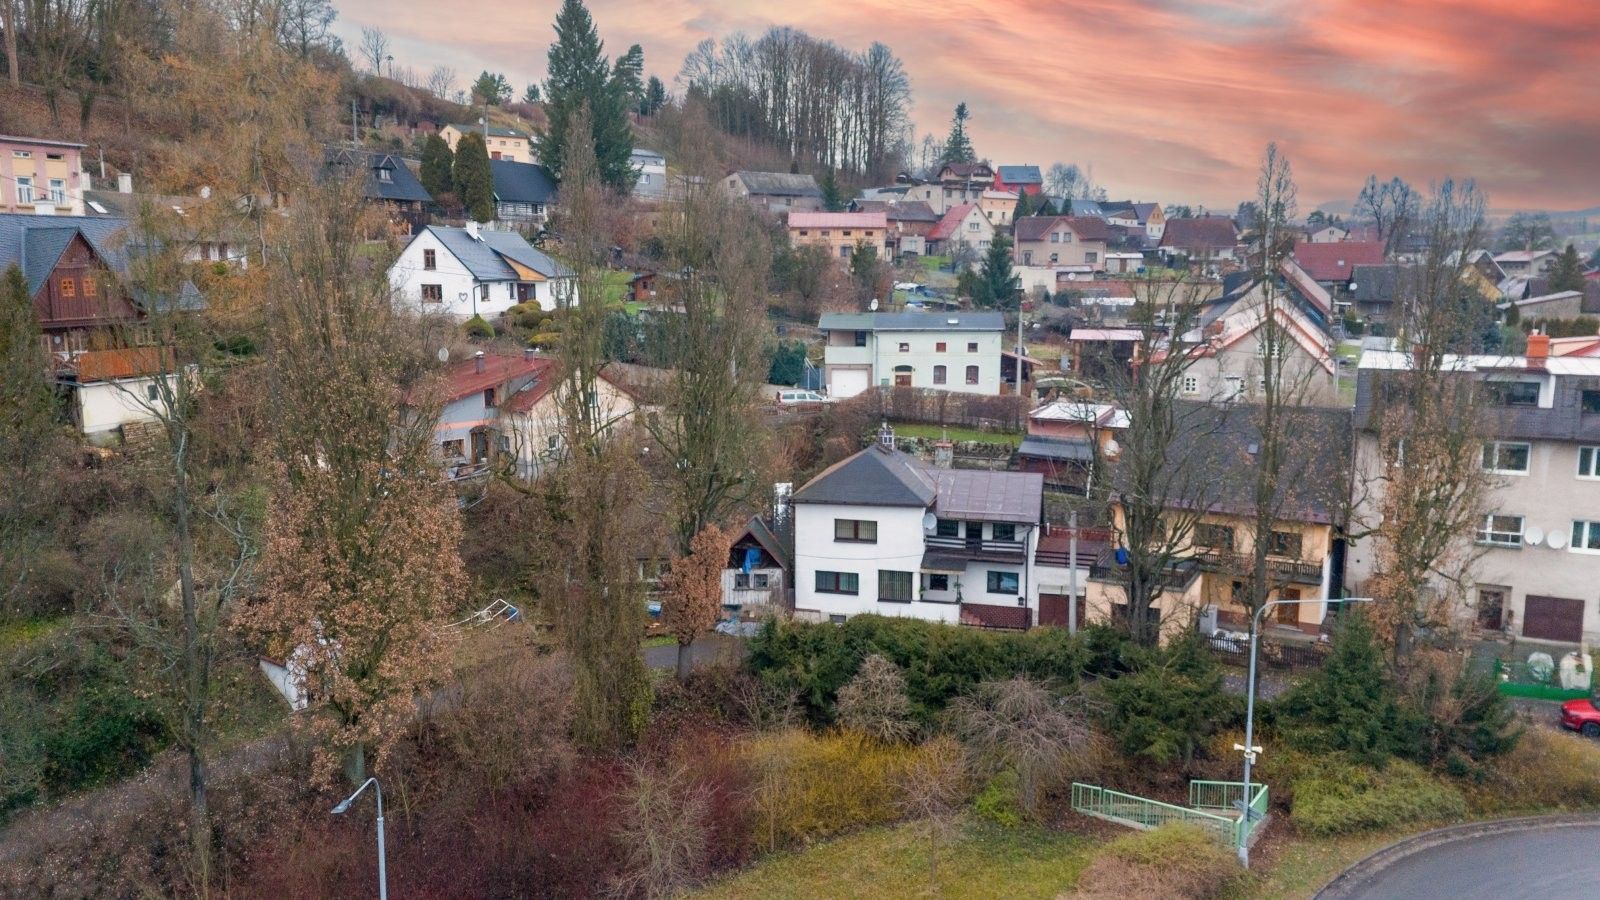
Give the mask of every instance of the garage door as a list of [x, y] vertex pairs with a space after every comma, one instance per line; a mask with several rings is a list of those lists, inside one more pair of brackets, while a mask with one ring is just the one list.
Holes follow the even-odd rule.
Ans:
[[[1068, 628], [1068, 597], [1064, 594], [1040, 593], [1040, 603], [1039, 624]], [[1081, 627], [1086, 625], [1086, 599], [1079, 595], [1077, 602], [1077, 625]]]
[[836, 399], [844, 399], [856, 396], [864, 391], [869, 387], [870, 375], [866, 369], [834, 369], [831, 374], [829, 389], [830, 396]]
[[1576, 643], [1581, 642], [1585, 602], [1579, 599], [1530, 595], [1526, 598], [1522, 634], [1528, 638]]

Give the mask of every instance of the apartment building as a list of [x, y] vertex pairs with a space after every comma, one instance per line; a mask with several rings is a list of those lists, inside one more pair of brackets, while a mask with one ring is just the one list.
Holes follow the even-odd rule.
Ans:
[[824, 375], [829, 395], [837, 399], [850, 398], [872, 387], [918, 387], [994, 396], [1000, 394], [1004, 323], [1003, 314], [992, 311], [958, 311], [949, 313], [889, 312], [823, 314], [818, 324], [824, 335]]
[[83, 170], [82, 154], [85, 144], [0, 135], [0, 213], [45, 214], [85, 216], [84, 191], [89, 185], [88, 175]]

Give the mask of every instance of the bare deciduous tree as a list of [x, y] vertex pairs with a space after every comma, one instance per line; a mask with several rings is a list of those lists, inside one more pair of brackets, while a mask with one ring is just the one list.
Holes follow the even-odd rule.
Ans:
[[389, 37], [383, 30], [375, 27], [363, 27], [360, 49], [362, 54], [362, 58], [370, 63], [374, 74], [381, 74], [383, 64], [389, 53], [391, 45]]
[[921, 753], [900, 779], [901, 798], [898, 804], [902, 813], [913, 820], [912, 824], [927, 841], [929, 869], [929, 892], [938, 895], [938, 867], [940, 855], [960, 833], [964, 800], [968, 795], [969, 773], [961, 746], [948, 738], [941, 737], [930, 741], [921, 748]]
[[1375, 175], [1370, 175], [1360, 192], [1354, 211], [1357, 216], [1371, 219], [1377, 230], [1379, 240], [1384, 241], [1386, 253], [1394, 253], [1408, 235], [1419, 212], [1420, 198], [1412, 186], [1397, 176], [1387, 182], [1379, 183]]
[[694, 883], [702, 866], [708, 843], [710, 798], [702, 787], [693, 784], [686, 766], [671, 762], [658, 767], [637, 760], [628, 765], [629, 781], [624, 794], [624, 813], [617, 837], [624, 850], [624, 872], [614, 887], [619, 896], [643, 896], [651, 900], [675, 896]]
[[893, 662], [880, 654], [872, 654], [865, 658], [854, 676], [839, 689], [837, 696], [837, 720], [842, 726], [868, 735], [884, 743], [899, 743], [911, 739], [916, 733], [916, 724], [911, 715], [911, 707], [903, 674]]
[[429, 73], [426, 84], [428, 91], [441, 99], [449, 99], [455, 84], [456, 74], [452, 68], [441, 66], [435, 66]]
[[1017, 774], [1021, 806], [1030, 816], [1038, 813], [1041, 793], [1077, 768], [1091, 766], [1099, 745], [1092, 723], [1094, 704], [1083, 692], [1060, 696], [1041, 683], [1022, 675], [1007, 680], [981, 683], [971, 694], [958, 698], [951, 708], [953, 728], [979, 766], [992, 772], [1010, 770]]

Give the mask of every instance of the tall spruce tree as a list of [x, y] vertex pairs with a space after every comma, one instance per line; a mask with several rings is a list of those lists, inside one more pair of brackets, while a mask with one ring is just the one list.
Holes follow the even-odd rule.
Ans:
[[455, 187], [453, 170], [454, 162], [454, 155], [446, 141], [438, 133], [428, 135], [424, 143], [421, 156], [420, 179], [425, 189], [437, 200], [439, 195], [453, 192]]
[[1569, 242], [1562, 253], [1558, 256], [1549, 274], [1548, 290], [1552, 293], [1566, 291], [1584, 291], [1585, 281], [1583, 264], [1574, 244]]
[[952, 119], [951, 128], [940, 156], [940, 165], [951, 163], [968, 163], [976, 161], [976, 154], [966, 130], [966, 124], [969, 117], [969, 110], [963, 101], [956, 106]]
[[640, 45], [636, 44], [630, 46], [627, 52], [616, 60], [613, 70], [613, 79], [622, 95], [627, 108], [633, 108], [639, 104], [644, 96], [645, 88], [643, 77], [643, 52]]
[[55, 395], [48, 380], [49, 365], [25, 277], [15, 264], [7, 268], [0, 289], [0, 479], [26, 489], [7, 489], [0, 498], [0, 619], [31, 612], [15, 605], [26, 597], [32, 585], [31, 571], [40, 559], [39, 548], [49, 537], [49, 527], [56, 514], [56, 480], [50, 472], [60, 460], [64, 442], [55, 417]]
[[488, 222], [494, 218], [495, 210], [492, 176], [486, 144], [482, 136], [475, 131], [463, 135], [458, 142], [452, 174], [455, 191], [467, 214], [473, 221]]
[[545, 107], [548, 124], [537, 136], [537, 150], [542, 161], [560, 180], [568, 141], [568, 131], [575, 111], [587, 104], [597, 165], [602, 182], [615, 191], [630, 191], [637, 177], [630, 160], [633, 147], [631, 130], [627, 118], [629, 102], [625, 86], [603, 54], [603, 46], [591, 16], [581, 0], [565, 0], [555, 22], [556, 40], [549, 49], [547, 63], [548, 77], [544, 85]]
[[660, 78], [653, 75], [649, 77], [646, 87], [644, 98], [640, 101], [639, 111], [641, 115], [649, 116], [657, 113], [666, 102], [666, 93], [664, 85]]
[[1016, 300], [1016, 291], [1012, 260], [1012, 240], [1000, 233], [994, 238], [985, 254], [973, 286], [973, 301], [976, 306], [1011, 309]]

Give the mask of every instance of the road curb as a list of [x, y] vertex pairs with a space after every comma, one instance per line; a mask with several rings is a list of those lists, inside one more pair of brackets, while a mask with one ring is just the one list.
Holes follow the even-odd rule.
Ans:
[[1524, 831], [1600, 825], [1600, 813], [1576, 813], [1551, 816], [1535, 816], [1477, 822], [1434, 830], [1403, 839], [1373, 853], [1346, 869], [1314, 895], [1314, 900], [1352, 900], [1366, 895], [1374, 878], [1391, 866], [1413, 855], [1445, 844], [1478, 837]]

